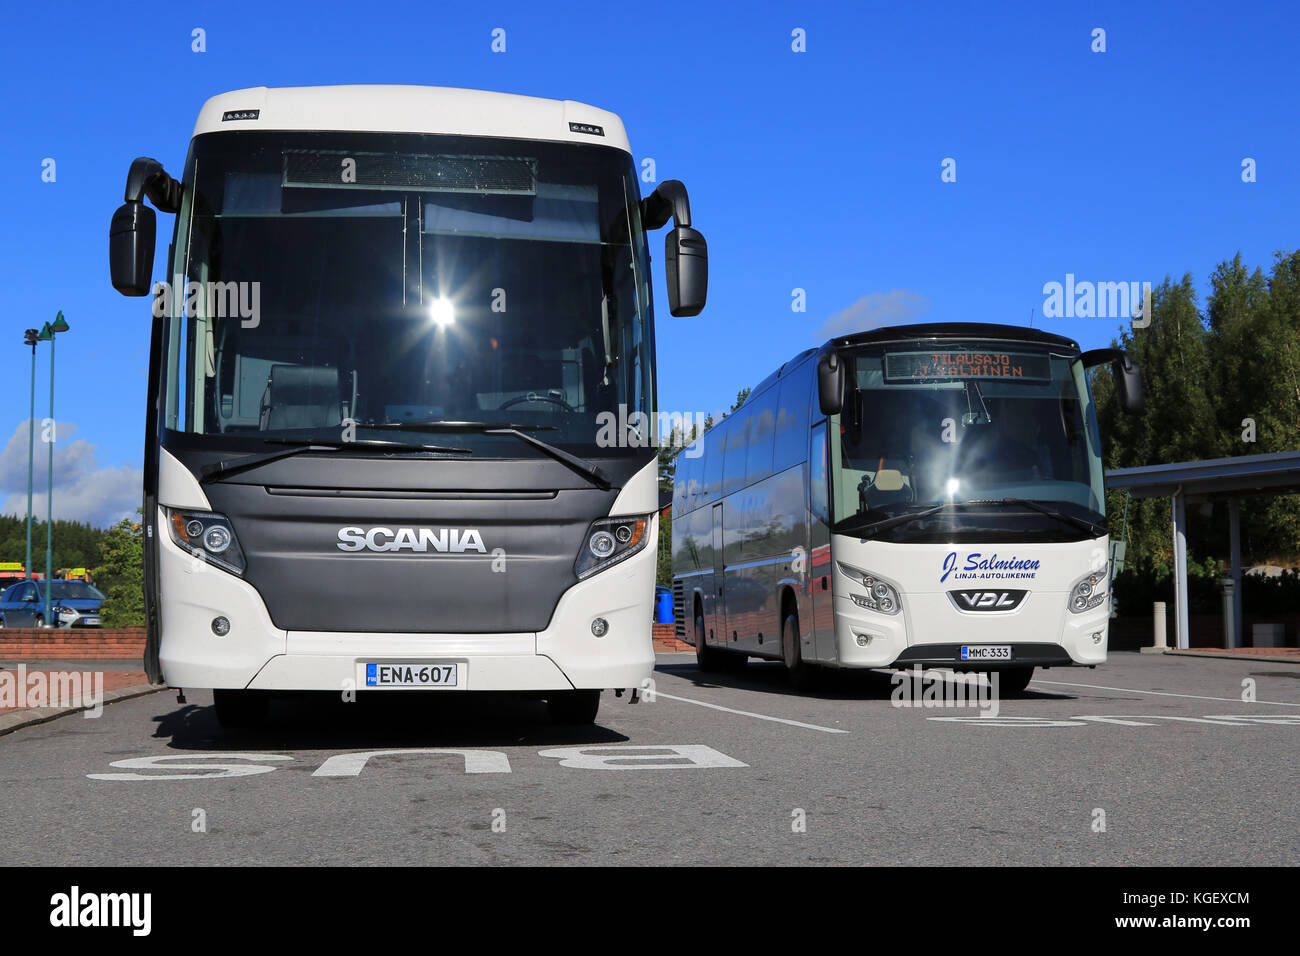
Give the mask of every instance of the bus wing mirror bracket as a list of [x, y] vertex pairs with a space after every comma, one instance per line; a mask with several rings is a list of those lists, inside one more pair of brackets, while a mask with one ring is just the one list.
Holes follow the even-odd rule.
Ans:
[[691, 214], [687, 190], [679, 180], [669, 180], [660, 184], [653, 193], [642, 201], [642, 225], [647, 230], [660, 228], [672, 219], [675, 227], [665, 237], [666, 278], [671, 314], [675, 316], [695, 316], [703, 310], [707, 298], [708, 264], [707, 244], [701, 233], [691, 227]]
[[156, 215], [144, 202], [145, 196], [161, 211], [171, 213], [179, 212], [182, 185], [166, 173], [159, 161], [141, 156], [132, 162], [127, 179], [124, 204], [114, 212], [110, 227], [110, 268], [113, 287], [123, 295], [144, 296], [150, 291], [156, 233]]
[[1080, 357], [1086, 370], [1108, 362], [1111, 366], [1117, 395], [1121, 409], [1128, 414], [1140, 413], [1144, 407], [1143, 385], [1139, 368], [1129, 355], [1122, 350], [1113, 348], [1104, 348], [1084, 352]]
[[842, 409], [845, 377], [843, 360], [835, 350], [828, 348], [821, 353], [817, 365], [817, 374], [819, 405], [821, 413], [828, 416], [838, 414]]

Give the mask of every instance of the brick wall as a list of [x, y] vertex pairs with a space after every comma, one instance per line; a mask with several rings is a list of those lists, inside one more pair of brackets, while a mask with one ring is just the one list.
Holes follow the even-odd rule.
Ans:
[[654, 648], [656, 652], [674, 652], [681, 651], [693, 653], [695, 649], [693, 645], [684, 643], [676, 639], [673, 623], [654, 623], [653, 631]]
[[[11, 660], [84, 659], [141, 659], [144, 653], [145, 633], [144, 628], [108, 629], [88, 629], [0, 629], [0, 659]], [[675, 640], [673, 624], [656, 624], [652, 626], [655, 652], [694, 651], [694, 646]]]
[[12, 660], [119, 659], [142, 660], [145, 646], [145, 628], [139, 627], [119, 629], [98, 628], [58, 629], [28, 629], [0, 628], [0, 659]]

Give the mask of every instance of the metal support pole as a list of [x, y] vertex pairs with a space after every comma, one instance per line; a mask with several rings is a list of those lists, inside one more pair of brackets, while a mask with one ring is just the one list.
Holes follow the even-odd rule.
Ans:
[[32, 540], [33, 506], [34, 456], [34, 430], [36, 347], [36, 330], [29, 330], [28, 335], [31, 346], [31, 369], [29, 419], [29, 459], [27, 499], [26, 550], [25, 575], [29, 581], [32, 576]]
[[1243, 608], [1240, 533], [1240, 518], [1239, 499], [1233, 496], [1229, 501], [1230, 545], [1231, 559], [1231, 576], [1233, 584], [1233, 602], [1232, 613], [1234, 642], [1230, 647], [1241, 647], [1243, 642]]
[[1175, 597], [1175, 626], [1176, 638], [1175, 647], [1186, 650], [1189, 646], [1189, 620], [1187, 566], [1186, 524], [1185, 506], [1181, 485], [1173, 494], [1173, 538], [1175, 565], [1174, 573]]
[[[44, 619], [46, 627], [57, 627], [57, 623], [51, 617], [52, 563], [52, 539], [53, 535], [52, 516], [52, 490], [54, 443], [56, 432], [52, 430], [48, 442], [49, 451], [48, 458], [49, 471], [47, 478], [47, 539], [45, 585], [44, 590]], [[58, 335], [52, 334], [50, 339], [51, 351], [50, 386], [50, 428], [56, 429], [54, 417], [54, 371], [55, 341]]]

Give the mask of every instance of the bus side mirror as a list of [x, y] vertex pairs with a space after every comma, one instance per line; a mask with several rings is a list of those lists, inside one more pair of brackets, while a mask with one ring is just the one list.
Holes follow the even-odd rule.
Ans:
[[1080, 357], [1085, 370], [1104, 364], [1110, 363], [1118, 400], [1122, 411], [1128, 414], [1140, 413], [1144, 408], [1143, 387], [1139, 368], [1127, 353], [1117, 348], [1102, 348], [1084, 352]]
[[1143, 386], [1139, 369], [1128, 355], [1124, 355], [1113, 363], [1112, 368], [1117, 394], [1121, 408], [1125, 413], [1132, 414], [1140, 413], [1144, 407]]
[[180, 208], [182, 189], [181, 183], [169, 176], [159, 161], [146, 157], [138, 157], [132, 163], [128, 173], [124, 194], [124, 203], [113, 215], [110, 228], [110, 265], [112, 285], [122, 294], [130, 296], [143, 296], [150, 293], [156, 231], [156, 215], [143, 201], [147, 197], [159, 211], [175, 214]]
[[698, 315], [704, 307], [707, 295], [708, 273], [707, 245], [703, 236], [692, 227], [678, 225], [665, 236], [666, 277], [671, 315], [685, 317]]
[[836, 415], [842, 410], [845, 374], [843, 362], [837, 352], [832, 350], [826, 352], [819, 358], [817, 366], [817, 376], [820, 412], [824, 415]]
[[685, 186], [678, 180], [665, 180], [651, 194], [643, 199], [641, 205], [642, 227], [647, 230], [659, 229], [671, 219], [675, 225], [665, 239], [666, 278], [671, 314], [675, 316], [696, 316], [703, 310], [707, 293], [707, 246], [703, 236], [691, 226], [689, 197]]
[[150, 291], [156, 232], [156, 217], [154, 212], [141, 201], [123, 203], [112, 216], [110, 231], [110, 263], [112, 286], [122, 294], [129, 296], [144, 296]]

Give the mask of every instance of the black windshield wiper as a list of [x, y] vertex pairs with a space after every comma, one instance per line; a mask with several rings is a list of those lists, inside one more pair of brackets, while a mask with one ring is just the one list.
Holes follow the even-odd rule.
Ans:
[[1033, 500], [1021, 498], [1000, 498], [969, 500], [962, 503], [969, 504], [980, 504], [1013, 505], [1028, 508], [1091, 533], [1094, 537], [1106, 534], [1109, 529], [1103, 524], [1098, 524], [1089, 520], [1071, 515]]
[[858, 535], [865, 538], [876, 532], [881, 531], [934, 515], [952, 506], [950, 501], [920, 511], [910, 512], [872, 521], [862, 521], [856, 520], [866, 516], [856, 515], [839, 523], [832, 529], [834, 533]]
[[200, 483], [210, 483], [276, 461], [308, 452], [331, 452], [354, 448], [382, 449], [388, 451], [417, 451], [472, 454], [472, 449], [448, 446], [414, 445], [402, 442], [330, 439], [281, 439], [270, 438], [263, 440], [269, 444], [278, 444], [295, 446], [280, 451], [256, 454], [204, 466], [200, 471]]
[[393, 430], [468, 432], [509, 435], [526, 442], [585, 478], [602, 490], [610, 490], [613, 486], [598, 467], [583, 459], [530, 435], [527, 431], [556, 430], [556, 426], [462, 421], [403, 421], [384, 423], [359, 423], [358, 427]]

